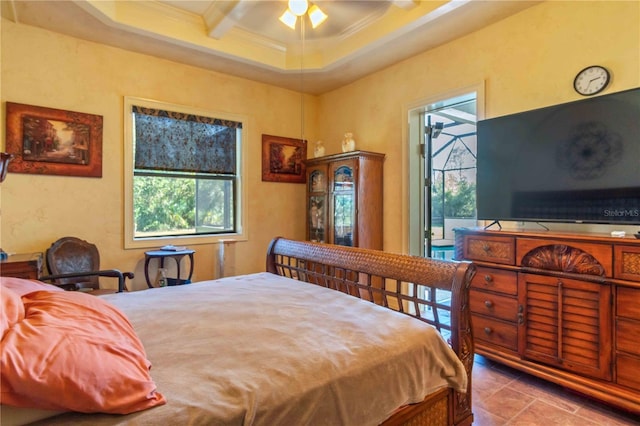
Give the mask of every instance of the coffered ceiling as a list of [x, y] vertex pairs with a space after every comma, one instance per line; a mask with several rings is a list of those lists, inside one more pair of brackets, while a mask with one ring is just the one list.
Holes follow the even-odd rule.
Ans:
[[314, 30], [309, 23], [304, 26], [304, 37], [300, 21], [293, 31], [278, 20], [287, 7], [287, 1], [247, 0], [68, 0], [47, 1], [26, 0], [2, 0], [2, 17], [18, 23], [35, 26], [81, 38], [295, 90], [318, 94], [338, 88], [370, 73], [474, 31], [533, 5], [539, 1], [453, 0], [373, 0], [320, 0], [314, 1], [328, 16], [327, 21]]

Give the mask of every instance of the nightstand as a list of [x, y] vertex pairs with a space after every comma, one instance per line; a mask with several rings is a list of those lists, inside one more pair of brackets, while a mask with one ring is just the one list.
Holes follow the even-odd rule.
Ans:
[[[176, 261], [177, 269], [177, 274], [176, 278], [169, 278], [169, 285], [177, 285], [190, 283], [194, 267], [194, 256], [195, 251], [190, 249], [173, 251], [167, 250], [154, 250], [145, 252], [145, 263], [144, 268], [146, 281], [149, 288], [153, 288], [149, 274], [149, 264], [151, 259], [155, 258], [159, 259], [159, 267], [164, 269], [164, 263], [166, 258], [172, 258]], [[180, 274], [180, 267], [181, 261], [184, 256], [188, 256], [190, 261], [190, 268], [188, 277], [185, 279], [181, 279]]]
[[25, 254], [12, 254], [0, 262], [0, 276], [21, 278], [28, 279], [37, 279], [41, 276], [42, 260], [42, 253], [29, 253]]

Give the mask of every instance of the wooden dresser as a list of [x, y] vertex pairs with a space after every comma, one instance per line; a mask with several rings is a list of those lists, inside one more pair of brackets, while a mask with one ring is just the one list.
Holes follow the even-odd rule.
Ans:
[[632, 237], [616, 238], [611, 236], [546, 232], [494, 231], [479, 229], [455, 229], [455, 259], [472, 261], [479, 267], [472, 283], [470, 299], [476, 352], [489, 358], [630, 411], [640, 415], [640, 240]]
[[37, 279], [41, 276], [42, 262], [42, 253], [29, 253], [27, 254], [15, 254], [9, 255], [7, 259], [2, 260], [0, 263], [0, 276], [21, 278], [30, 279]]

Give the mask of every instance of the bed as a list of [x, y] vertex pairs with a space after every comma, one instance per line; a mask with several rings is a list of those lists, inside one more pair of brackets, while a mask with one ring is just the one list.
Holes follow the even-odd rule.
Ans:
[[[125, 389], [115, 390], [115, 400], [124, 400], [127, 410], [99, 413], [63, 412], [65, 407], [45, 406], [46, 411], [3, 406], [3, 425], [6, 411], [20, 411], [49, 417], [33, 424], [114, 425], [198, 424], [209, 425], [470, 425], [474, 419], [471, 408], [471, 374], [473, 362], [473, 346], [467, 290], [475, 269], [471, 263], [435, 260], [378, 251], [275, 238], [267, 250], [266, 272], [170, 287], [95, 297], [75, 292], [21, 290], [22, 301], [41, 304], [45, 298], [72, 300], [75, 306], [103, 306], [126, 328], [128, 323], [139, 341], [115, 353], [119, 362], [130, 362], [129, 351], [139, 351], [143, 359], [133, 365], [104, 370], [104, 374], [129, 368], [136, 374], [149, 374]], [[9, 364], [3, 353], [3, 405], [7, 400], [5, 370]], [[139, 405], [131, 409], [131, 398], [141, 394]], [[121, 340], [109, 343], [109, 348], [120, 348]], [[66, 390], [57, 391], [57, 399], [64, 399]], [[23, 285], [19, 280], [13, 280], [12, 287]]]

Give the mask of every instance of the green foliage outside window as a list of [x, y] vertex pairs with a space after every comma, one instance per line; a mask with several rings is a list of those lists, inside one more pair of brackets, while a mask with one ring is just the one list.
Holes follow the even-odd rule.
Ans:
[[135, 232], [136, 236], [150, 236], [155, 235], [227, 232], [233, 230], [234, 202], [233, 180], [227, 179], [216, 179], [198, 178], [189, 176], [183, 177], [155, 175], [151, 176], [134, 176], [134, 212]]
[[134, 200], [138, 201], [134, 205], [134, 213], [136, 232], [168, 232], [195, 228], [195, 179], [184, 179], [164, 178], [145, 176], [135, 176], [134, 181]]
[[432, 188], [432, 194], [433, 212], [443, 212], [443, 217], [454, 218], [468, 218], [475, 217], [476, 213], [476, 187], [475, 183], [471, 183], [463, 176], [456, 175], [455, 173], [448, 173], [444, 186], [441, 174], [436, 175]]

